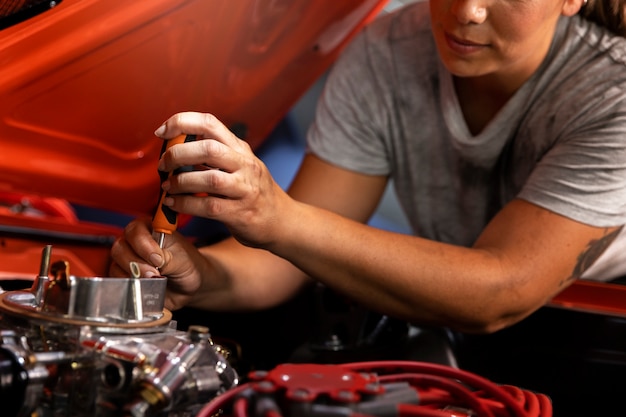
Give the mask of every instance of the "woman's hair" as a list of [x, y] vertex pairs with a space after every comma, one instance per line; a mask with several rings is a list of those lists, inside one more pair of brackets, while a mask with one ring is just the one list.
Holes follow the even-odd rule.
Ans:
[[621, 36], [626, 37], [626, 0], [588, 0], [586, 4], [581, 8], [580, 14], [587, 19], [597, 23], [607, 28], [613, 32]]

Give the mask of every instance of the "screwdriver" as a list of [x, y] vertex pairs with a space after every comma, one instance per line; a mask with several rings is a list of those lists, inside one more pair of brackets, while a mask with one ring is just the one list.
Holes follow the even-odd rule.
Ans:
[[[164, 205], [163, 202], [168, 195], [166, 191], [162, 190], [156, 210], [152, 220], [153, 237], [158, 243], [160, 248], [163, 248], [166, 233], [170, 235], [176, 230], [178, 221], [176, 212], [169, 207]], [[194, 141], [197, 137], [194, 135], [185, 135], [183, 134], [164, 142], [161, 150], [160, 157], [174, 145]], [[190, 171], [193, 167], [183, 167], [170, 172], [158, 170], [161, 185], [172, 176], [184, 171]]]

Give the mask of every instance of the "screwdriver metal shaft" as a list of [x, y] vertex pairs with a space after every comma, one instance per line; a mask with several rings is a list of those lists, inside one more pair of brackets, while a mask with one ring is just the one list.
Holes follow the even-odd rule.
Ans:
[[[163, 204], [164, 200], [169, 194], [161, 189], [160, 197], [158, 203], [152, 222], [153, 237], [162, 249], [164, 247], [165, 235], [170, 235], [176, 230], [178, 222], [177, 213], [169, 207]], [[193, 141], [196, 139], [195, 135], [181, 135], [164, 142], [161, 150], [160, 157], [173, 146], [179, 144]], [[168, 172], [159, 170], [160, 181], [161, 185], [173, 175], [185, 170], [186, 169], [182, 169]]]

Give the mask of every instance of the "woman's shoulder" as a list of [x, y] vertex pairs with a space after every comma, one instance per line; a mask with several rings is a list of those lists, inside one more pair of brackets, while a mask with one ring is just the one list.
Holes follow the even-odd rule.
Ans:
[[363, 59], [366, 59], [370, 66], [386, 71], [391, 70], [390, 66], [397, 67], [413, 66], [413, 71], [418, 62], [423, 67], [427, 67], [426, 63], [433, 63], [432, 68], [436, 68], [436, 59], [437, 54], [432, 35], [428, 2], [418, 1], [381, 15], [366, 27], [357, 44]]
[[626, 38], [615, 34], [606, 28], [577, 15], [569, 19], [566, 34], [566, 41], [570, 46], [574, 46], [574, 50], [580, 54], [588, 55], [590, 58], [599, 59], [605, 59], [619, 66], [626, 66]]
[[536, 84], [535, 93], [551, 102], [561, 99], [564, 105], [574, 105], [577, 101], [573, 99], [573, 95], [587, 103], [601, 100], [609, 94], [616, 100], [621, 96], [620, 102], [626, 102], [626, 39], [614, 34], [602, 27], [579, 16], [570, 17], [561, 20], [548, 58], [534, 79]]
[[367, 34], [371, 41], [378, 40], [391, 43], [422, 36], [426, 33], [430, 36], [430, 19], [428, 2], [418, 1], [399, 8], [381, 15], [370, 24], [367, 28]]

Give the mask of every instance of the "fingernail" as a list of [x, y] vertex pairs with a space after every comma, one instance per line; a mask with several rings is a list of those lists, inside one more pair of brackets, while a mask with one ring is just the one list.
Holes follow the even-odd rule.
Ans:
[[156, 268], [160, 268], [162, 267], [164, 262], [162, 257], [158, 254], [156, 253], [154, 253], [150, 255], [150, 261], [154, 267], [155, 266]]
[[165, 181], [162, 185], [162, 189], [165, 191], [169, 191], [169, 190], [171, 186], [171, 185], [170, 181]]
[[170, 197], [167, 197], [163, 200], [163, 204], [166, 206], [170, 207], [174, 205], [174, 199]]
[[166, 130], [166, 125], [164, 124], [155, 130], [154, 134], [159, 137], [163, 137], [161, 136], [164, 135], [164, 134]]
[[144, 275], [145, 278], [151, 278], [160, 276], [161, 275], [153, 271], [147, 271]]

